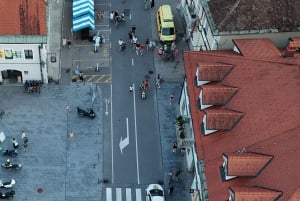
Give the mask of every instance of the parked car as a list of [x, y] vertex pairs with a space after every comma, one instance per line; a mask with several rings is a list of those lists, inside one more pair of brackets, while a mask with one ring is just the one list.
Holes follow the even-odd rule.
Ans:
[[146, 189], [146, 201], [165, 201], [164, 192], [164, 191], [161, 185], [157, 184], [150, 184]]

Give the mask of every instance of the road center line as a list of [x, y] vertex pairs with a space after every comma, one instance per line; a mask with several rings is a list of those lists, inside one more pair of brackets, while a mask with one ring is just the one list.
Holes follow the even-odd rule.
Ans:
[[140, 183], [139, 168], [139, 160], [138, 149], [137, 134], [137, 128], [136, 113], [136, 107], [135, 92], [135, 86], [133, 82], [133, 95], [134, 111], [134, 116], [135, 132], [135, 138], [136, 154], [136, 159], [137, 175], [137, 181], [139, 185]]

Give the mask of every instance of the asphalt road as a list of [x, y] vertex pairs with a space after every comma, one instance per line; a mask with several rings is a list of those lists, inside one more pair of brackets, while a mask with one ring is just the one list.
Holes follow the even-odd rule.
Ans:
[[[117, 25], [110, 23], [111, 33], [110, 37], [111, 45], [110, 53], [112, 60], [112, 125], [111, 139], [104, 140], [107, 143], [112, 142], [110, 149], [105, 149], [105, 156], [112, 156], [112, 162], [110, 168], [105, 168], [104, 175], [111, 178], [112, 183], [116, 184], [131, 185], [143, 185], [156, 182], [162, 179], [161, 151], [158, 128], [155, 92], [155, 72], [153, 60], [153, 53], [145, 51], [142, 55], [136, 55], [135, 51], [131, 43], [128, 42], [128, 33], [133, 25], [137, 26], [136, 34], [139, 42], [144, 43], [147, 38], [151, 38], [152, 28], [149, 24], [145, 26], [145, 22], [150, 22], [150, 13], [144, 11], [143, 4], [129, 1], [123, 2], [111, 0], [112, 10], [115, 9], [120, 12], [125, 9], [129, 10], [125, 23]], [[142, 81], [147, 79], [151, 82], [151, 86], [147, 94], [147, 100], [141, 100], [140, 95], [139, 86]], [[126, 40], [127, 46], [126, 52], [119, 52], [118, 39]], [[120, 150], [120, 144], [121, 136], [125, 143], [127, 135], [129, 135], [129, 144], [122, 148], [122, 153]], [[134, 94], [129, 92], [129, 86], [135, 84]], [[109, 164], [104, 163], [105, 167]], [[128, 119], [128, 125], [126, 120]]]

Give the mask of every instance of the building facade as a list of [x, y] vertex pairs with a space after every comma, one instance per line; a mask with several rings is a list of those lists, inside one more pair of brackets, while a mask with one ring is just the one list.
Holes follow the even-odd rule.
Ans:
[[5, 85], [10, 84], [23, 84], [27, 80], [35, 80], [40, 81], [43, 83], [48, 83], [47, 57], [51, 58], [47, 51], [47, 1], [31, 0], [32, 1], [21, 0], [13, 1], [3, 0], [3, 6], [0, 7], [0, 10], [3, 15], [0, 20], [0, 26], [5, 28], [0, 30], [0, 83]]

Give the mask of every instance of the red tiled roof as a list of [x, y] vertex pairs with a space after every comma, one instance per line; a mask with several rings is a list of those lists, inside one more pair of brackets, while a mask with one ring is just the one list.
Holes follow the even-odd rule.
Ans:
[[220, 85], [219, 85], [206, 84], [201, 87], [202, 89], [202, 103], [206, 105], [225, 105], [235, 94], [238, 90], [238, 88], [228, 86]]
[[224, 154], [228, 159], [227, 168], [227, 172], [228, 176], [257, 176], [262, 170], [273, 158], [273, 156], [260, 154], [256, 153], [246, 152], [242, 153], [232, 153]]
[[223, 64], [201, 64], [203, 63], [199, 64], [199, 78], [197, 78], [201, 81], [222, 81], [226, 76], [232, 69], [233, 67], [233, 65]]
[[258, 187], [231, 187], [230, 190], [235, 193], [234, 194], [235, 201], [258, 201], [277, 201], [277, 200], [282, 194], [282, 192], [274, 190]]
[[[239, 50], [242, 55], [248, 58], [251, 58], [263, 60], [277, 60], [281, 53], [274, 45], [270, 39], [264, 38], [260, 38], [262, 39], [251, 40], [253, 39], [237, 39], [233, 40], [233, 42]], [[257, 42], [260, 41], [262, 42]]]
[[300, 23], [299, 19], [300, 17], [300, 1], [296, 0], [289, 1], [283, 0], [215, 0], [211, 0], [207, 2], [207, 3], [215, 25], [219, 31], [237, 31], [250, 30], [273, 29], [278, 29], [279, 32], [286, 32], [299, 31]]
[[[299, 173], [300, 161], [295, 159], [300, 158], [300, 150], [299, 146], [300, 138], [300, 92], [300, 56], [297, 52], [292, 58], [284, 58], [277, 54], [273, 59], [261, 59], [262, 57], [254, 58], [248, 54], [245, 56], [222, 51], [219, 55], [218, 51], [194, 52], [184, 51], [184, 60], [190, 107], [198, 160], [205, 160], [205, 169], [209, 198], [210, 201], [214, 201], [227, 200], [229, 196], [228, 192], [228, 188], [232, 186], [261, 186], [272, 189], [278, 189], [284, 193], [277, 201], [287, 201], [297, 189], [300, 185], [300, 175]], [[239, 88], [238, 93], [226, 104], [226, 108], [236, 111], [241, 111], [244, 115], [242, 120], [229, 132], [224, 131], [205, 136], [201, 134], [200, 121], [202, 123], [204, 112], [198, 109], [197, 101], [199, 94], [199, 87], [195, 86], [194, 79], [198, 63], [212, 64], [216, 64], [221, 62], [234, 65], [235, 66], [221, 83], [227, 86], [233, 86]], [[275, 157], [271, 162], [258, 176], [253, 178], [243, 177], [238, 177], [229, 181], [223, 182], [221, 178], [220, 167], [223, 163], [222, 154], [234, 152], [244, 146], [248, 151], [267, 154]], [[237, 43], [245, 47], [243, 51], [249, 52], [253, 51], [252, 41], [247, 40]], [[257, 43], [265, 43], [265, 40], [257, 40]], [[263, 45], [257, 44], [258, 48]], [[245, 49], [247, 46], [250, 50]], [[248, 47], [248, 42], [251, 42]], [[273, 58], [269, 56], [266, 58]]]
[[216, 109], [209, 109], [205, 110], [206, 116], [206, 129], [210, 130], [229, 131], [233, 129], [243, 116], [243, 114], [242, 113], [229, 110], [225, 109], [218, 108]]
[[293, 194], [289, 200], [290, 201], [299, 201], [300, 199], [300, 186]]
[[0, 0], [0, 11], [1, 15], [0, 22], [0, 27], [2, 27], [0, 30], [0, 35], [46, 35], [46, 23], [47, 25], [46, 16], [46, 1], [42, 0]]

